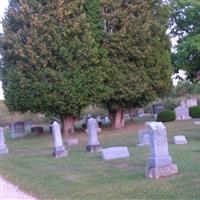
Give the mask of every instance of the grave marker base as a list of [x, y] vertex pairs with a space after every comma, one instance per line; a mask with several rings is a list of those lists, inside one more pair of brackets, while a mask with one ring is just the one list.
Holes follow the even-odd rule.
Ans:
[[178, 173], [178, 168], [176, 164], [172, 164], [164, 167], [151, 168], [147, 167], [145, 171], [145, 177], [148, 178], [157, 179], [170, 176], [174, 175]]
[[94, 152], [101, 152], [102, 150], [102, 146], [100, 145], [87, 145], [86, 147], [86, 151], [93, 153]]

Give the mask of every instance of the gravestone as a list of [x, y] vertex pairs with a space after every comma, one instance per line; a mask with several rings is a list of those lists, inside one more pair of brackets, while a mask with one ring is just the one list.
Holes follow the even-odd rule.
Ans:
[[9, 153], [9, 151], [5, 143], [4, 130], [1, 126], [0, 129], [0, 155]]
[[194, 121], [195, 126], [196, 125], [200, 125], [200, 121]]
[[163, 103], [155, 103], [155, 105], [154, 103], [152, 107], [153, 109], [153, 114], [156, 115], [165, 110], [165, 104]]
[[33, 133], [39, 135], [43, 134], [44, 132], [44, 128], [42, 127], [35, 126], [31, 128], [31, 133]]
[[176, 120], [184, 120], [191, 119], [191, 117], [189, 115], [189, 109], [186, 107], [177, 107], [176, 109], [175, 107]]
[[184, 135], [176, 135], [178, 136], [174, 136], [174, 143], [177, 144], [187, 144], [187, 141]]
[[67, 151], [65, 150], [65, 146], [63, 144], [61, 132], [59, 123], [55, 121], [52, 125], [53, 138], [54, 144], [53, 152], [53, 156], [58, 157], [63, 157], [68, 155]]
[[79, 142], [77, 138], [71, 138], [67, 139], [67, 145], [70, 146], [76, 145], [80, 143]]
[[102, 152], [102, 158], [105, 160], [111, 160], [121, 158], [126, 158], [130, 156], [129, 152], [127, 147], [111, 147], [109, 148], [103, 149]]
[[182, 107], [186, 107], [188, 108], [199, 105], [197, 103], [197, 99], [195, 98], [191, 98], [189, 99], [182, 99], [180, 104]]
[[22, 138], [26, 136], [24, 125], [24, 122], [14, 122], [16, 123], [12, 123], [11, 126], [11, 138], [15, 139], [20, 138]]
[[96, 120], [97, 119], [95, 119], [91, 117], [92, 118], [88, 119], [87, 124], [87, 129], [88, 139], [88, 143], [86, 147], [86, 150], [90, 152], [98, 152], [102, 150], [102, 148], [99, 141], [98, 142], [97, 130], [98, 124]]
[[163, 124], [162, 122], [151, 122], [147, 124], [149, 129], [150, 139], [150, 151], [151, 153], [148, 161], [148, 165], [145, 171], [145, 176], [148, 178], [152, 178], [157, 179], [159, 178], [169, 176], [178, 173], [178, 169], [176, 164], [172, 164], [172, 159], [168, 151], [168, 145], [166, 128]]
[[142, 129], [144, 130], [139, 130], [138, 138], [139, 142], [140, 143], [136, 145], [139, 147], [145, 146], [150, 144], [149, 134], [149, 130], [147, 129]]

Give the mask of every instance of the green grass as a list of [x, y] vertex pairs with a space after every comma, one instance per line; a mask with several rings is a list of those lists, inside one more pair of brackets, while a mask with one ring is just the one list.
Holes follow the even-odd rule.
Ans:
[[[1, 157], [1, 173], [4, 178], [18, 185], [23, 190], [31, 194], [40, 199], [73, 199], [90, 200], [137, 199], [200, 199], [200, 125], [194, 125], [192, 121], [185, 121], [165, 123], [168, 132], [169, 150], [174, 163], [178, 165], [179, 174], [172, 177], [155, 180], [145, 179], [144, 172], [149, 154], [149, 147], [137, 148], [137, 131], [141, 126], [141, 124], [134, 125], [130, 123], [125, 129], [116, 131], [109, 129], [104, 130], [100, 135], [100, 140], [104, 148], [114, 146], [128, 146], [130, 153], [130, 158], [113, 160], [114, 161], [102, 161], [100, 153], [89, 154], [85, 150], [85, 146], [87, 139], [84, 133], [76, 135], [80, 142], [77, 146], [68, 148], [69, 156], [62, 158], [55, 158], [51, 156], [52, 148], [52, 140], [51, 135], [37, 136], [29, 136], [25, 138], [16, 140], [7, 139], [6, 143], [11, 154]], [[185, 135], [188, 141], [188, 145], [173, 145], [173, 135], [181, 134]]]

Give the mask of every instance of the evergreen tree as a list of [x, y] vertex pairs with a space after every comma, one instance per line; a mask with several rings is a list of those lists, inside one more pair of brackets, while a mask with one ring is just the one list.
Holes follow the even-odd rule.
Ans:
[[109, 68], [107, 68], [106, 73], [109, 74], [107, 82], [112, 91], [112, 95], [107, 99], [104, 102], [107, 106], [110, 113], [110, 118], [113, 119], [113, 126], [116, 128], [120, 128], [124, 126], [123, 111], [126, 108], [143, 106], [145, 104], [154, 100], [158, 97], [168, 94], [171, 90], [172, 86], [171, 79], [172, 70], [170, 62], [170, 42], [166, 33], [169, 9], [162, 1], [151, 1], [147, 0], [143, 1], [137, 0], [134, 1], [123, 0], [119, 1], [102, 1], [103, 9], [102, 14], [104, 18], [105, 26], [105, 34], [103, 46], [107, 51], [110, 64]]
[[104, 72], [102, 69], [101, 56], [92, 33], [92, 29], [89, 17], [86, 14], [86, 5], [85, 1], [76, 0], [72, 1], [56, 0], [58, 1], [20, 0], [11, 0], [6, 16], [3, 22], [4, 30], [4, 34], [1, 38], [1, 42], [3, 61], [3, 85], [6, 102], [9, 108], [13, 110], [38, 112], [48, 113], [60, 116], [65, 133], [72, 129], [75, 117], [78, 117], [82, 108], [92, 103], [99, 102], [105, 95], [105, 87], [103, 83]]

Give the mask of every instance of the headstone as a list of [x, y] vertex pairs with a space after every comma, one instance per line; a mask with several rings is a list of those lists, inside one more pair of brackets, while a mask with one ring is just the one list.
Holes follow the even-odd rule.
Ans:
[[68, 155], [67, 151], [66, 150], [64, 145], [63, 144], [61, 132], [59, 123], [55, 121], [52, 125], [53, 138], [54, 144], [53, 152], [53, 156], [58, 157], [63, 157]]
[[87, 129], [88, 139], [88, 143], [86, 147], [86, 150], [90, 152], [98, 152], [102, 150], [102, 148], [99, 141], [98, 142], [97, 131], [98, 124], [96, 120], [97, 119], [95, 119], [91, 117], [92, 118], [88, 119], [87, 124]]
[[80, 143], [79, 142], [77, 138], [69, 138], [67, 141], [67, 145], [70, 146], [76, 145]]
[[15, 139], [20, 138], [22, 138], [26, 136], [24, 125], [24, 122], [14, 122], [16, 123], [12, 123], [11, 126], [11, 138]]
[[175, 107], [176, 120], [184, 120], [191, 119], [191, 117], [189, 115], [189, 109], [186, 107], [177, 107], [176, 109]]
[[165, 104], [163, 103], [156, 103], [154, 104], [153, 105], [153, 114], [156, 115], [165, 110]]
[[174, 136], [174, 143], [177, 144], [187, 144], [187, 141], [184, 135], [176, 135], [178, 136]]
[[5, 143], [4, 131], [2, 127], [0, 127], [0, 155], [9, 153], [9, 151]]
[[162, 122], [151, 122], [147, 124], [149, 129], [150, 137], [150, 145], [151, 153], [148, 161], [148, 165], [145, 171], [145, 176], [148, 178], [152, 178], [157, 179], [159, 178], [169, 176], [178, 173], [178, 169], [176, 164], [172, 164], [172, 159], [168, 151], [168, 145], [166, 128], [163, 124]]
[[149, 130], [147, 129], [142, 129], [144, 130], [139, 130], [138, 138], [139, 142], [140, 143], [136, 145], [139, 147], [145, 146], [150, 144], [149, 134]]
[[44, 128], [42, 127], [35, 127], [37, 126], [33, 127], [32, 126], [31, 131], [32, 133], [40, 135], [44, 133]]
[[188, 108], [199, 105], [197, 103], [197, 99], [195, 98], [192, 98], [188, 99], [184, 100], [186, 99], [182, 99], [180, 104], [181, 104], [182, 107], [186, 107]]
[[109, 148], [103, 149], [102, 152], [102, 158], [105, 160], [111, 160], [121, 158], [126, 158], [130, 156], [129, 152], [127, 147], [111, 147]]
[[196, 125], [200, 125], [200, 121], [194, 121], [195, 126]]

